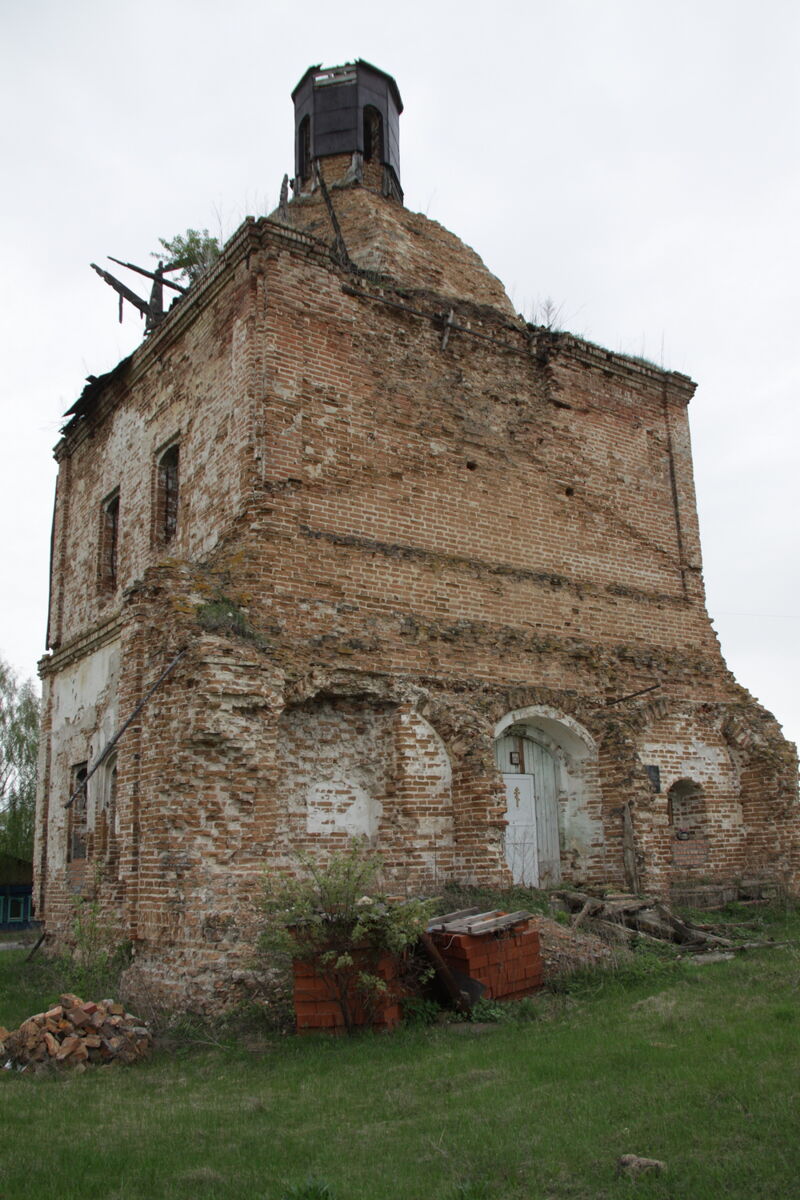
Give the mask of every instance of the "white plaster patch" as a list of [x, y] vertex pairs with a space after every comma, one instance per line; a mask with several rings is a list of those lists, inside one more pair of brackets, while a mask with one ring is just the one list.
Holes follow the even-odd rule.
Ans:
[[[112, 680], [116, 681], [119, 667], [119, 643], [115, 642], [102, 647], [71, 668], [61, 672], [54, 678], [52, 687], [53, 703], [52, 719], [54, 732], [81, 719], [86, 709], [95, 707]], [[116, 708], [116, 688], [108, 701]]]
[[306, 798], [306, 827], [309, 834], [321, 834], [344, 833], [351, 837], [365, 836], [371, 839], [377, 834], [382, 810], [382, 804], [357, 784], [349, 784], [346, 791], [336, 784], [317, 783], [309, 788]]
[[[64, 805], [69, 798], [73, 781], [72, 772], [76, 764], [88, 762], [90, 767], [113, 737], [119, 725], [117, 691], [120, 660], [119, 642], [114, 642], [100, 648], [70, 668], [59, 673], [52, 681], [52, 760], [49, 785], [48, 854], [51, 867], [62, 866], [66, 860], [68, 815]], [[88, 784], [88, 828], [93, 829], [97, 807], [105, 795], [107, 774], [101, 769]], [[44, 798], [39, 795], [39, 812]]]
[[[666, 787], [679, 778], [690, 778], [700, 783], [712, 784], [732, 773], [732, 766], [730, 757], [723, 747], [702, 742], [694, 737], [685, 740], [675, 737], [673, 741], [645, 741], [641, 743], [640, 755], [643, 761], [649, 763], [665, 763]], [[665, 781], [662, 777], [662, 789]]]

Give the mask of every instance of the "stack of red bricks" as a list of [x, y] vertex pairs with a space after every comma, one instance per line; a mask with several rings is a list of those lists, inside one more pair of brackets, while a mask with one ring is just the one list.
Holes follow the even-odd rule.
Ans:
[[534, 928], [531, 913], [517, 913], [507, 914], [497, 911], [482, 913], [473, 910], [465, 914], [452, 914], [432, 922], [430, 934], [445, 963], [453, 971], [472, 978], [485, 986], [484, 997], [492, 999], [518, 998], [541, 988], [543, 967], [538, 930]]
[[152, 1035], [139, 1018], [127, 1012], [122, 1004], [109, 999], [98, 1003], [83, 1001], [74, 994], [65, 993], [51, 1009], [28, 1018], [15, 1031], [0, 1030], [0, 1048], [5, 1067], [34, 1072], [54, 1067], [84, 1070], [86, 1065], [119, 1062], [129, 1064], [143, 1057], [152, 1046]]
[[[295, 960], [293, 965], [294, 977], [294, 1003], [297, 1033], [302, 1034], [324, 1031], [343, 1034], [346, 1028], [344, 1015], [336, 985], [330, 975], [318, 971], [312, 963]], [[354, 987], [347, 988], [350, 997], [353, 1026], [365, 1026], [384, 1031], [390, 1030], [399, 1024], [402, 1016], [400, 1007], [398, 979], [399, 959], [386, 953], [375, 963], [355, 970], [366, 969], [384, 982], [387, 988], [368, 1009], [353, 996]]]

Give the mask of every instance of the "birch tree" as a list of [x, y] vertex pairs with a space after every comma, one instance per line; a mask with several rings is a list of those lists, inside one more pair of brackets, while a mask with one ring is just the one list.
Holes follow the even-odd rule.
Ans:
[[39, 698], [30, 679], [20, 685], [11, 667], [0, 658], [0, 853], [30, 861], [32, 857], [35, 810], [36, 772], [39, 730]]

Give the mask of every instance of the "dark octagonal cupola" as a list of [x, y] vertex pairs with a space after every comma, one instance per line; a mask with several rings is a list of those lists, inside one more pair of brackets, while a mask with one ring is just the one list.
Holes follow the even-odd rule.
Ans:
[[296, 187], [303, 192], [313, 182], [313, 167], [316, 160], [350, 155], [349, 170], [354, 181], [378, 182], [383, 193], [402, 201], [399, 156], [399, 117], [403, 107], [397, 84], [391, 76], [361, 59], [352, 63], [329, 68], [314, 66], [307, 70], [292, 93], [295, 112], [295, 165]]

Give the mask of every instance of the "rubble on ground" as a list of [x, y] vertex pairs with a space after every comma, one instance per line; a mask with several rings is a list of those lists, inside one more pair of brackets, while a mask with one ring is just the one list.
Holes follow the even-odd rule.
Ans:
[[612, 965], [615, 960], [614, 952], [605, 940], [587, 931], [576, 929], [544, 916], [534, 916], [531, 921], [531, 926], [539, 931], [541, 957], [543, 966], [543, 981], [547, 983], [560, 976], [582, 969]]
[[0, 1027], [0, 1061], [5, 1068], [33, 1072], [56, 1068], [70, 1068], [82, 1072], [89, 1065], [131, 1064], [148, 1054], [152, 1044], [152, 1035], [144, 1023], [111, 998], [97, 1002], [85, 1002], [71, 992], [60, 995], [58, 1003], [46, 1011], [33, 1015], [12, 1032]]
[[666, 1171], [667, 1167], [666, 1163], [660, 1160], [640, 1156], [633, 1154], [624, 1154], [617, 1159], [616, 1177], [624, 1176], [635, 1179], [641, 1174], [645, 1173], [660, 1174]]
[[571, 924], [573, 929], [580, 927], [619, 945], [637, 945], [643, 943], [674, 944], [695, 950], [714, 951], [731, 949], [733, 942], [717, 934], [708, 926], [677, 917], [668, 905], [656, 899], [624, 893], [609, 894], [601, 897], [578, 891], [560, 890], [555, 894], [571, 913]]

